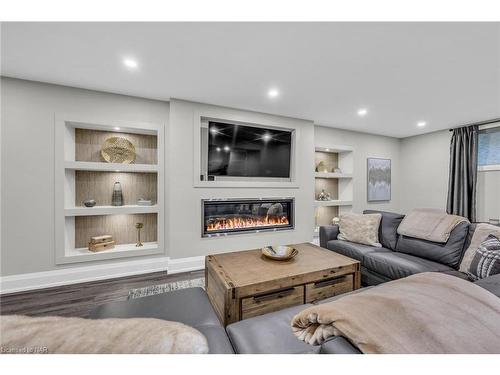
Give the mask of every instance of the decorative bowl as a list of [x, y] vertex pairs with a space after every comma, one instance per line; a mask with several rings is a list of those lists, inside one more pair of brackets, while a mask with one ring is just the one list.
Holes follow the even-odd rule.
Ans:
[[111, 137], [106, 139], [103, 145], [102, 144], [101, 154], [103, 158], [106, 162], [113, 163], [120, 163], [129, 164], [135, 161], [136, 155], [135, 146], [128, 140], [122, 137]]
[[298, 254], [298, 250], [292, 247], [288, 246], [267, 246], [261, 249], [263, 255], [270, 259], [282, 261], [288, 260], [294, 258]]
[[94, 207], [96, 205], [96, 201], [92, 199], [88, 199], [83, 202], [84, 206], [89, 207]]

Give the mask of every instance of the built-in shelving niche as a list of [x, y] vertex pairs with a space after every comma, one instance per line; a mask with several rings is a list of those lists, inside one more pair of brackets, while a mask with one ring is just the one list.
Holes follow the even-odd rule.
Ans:
[[[352, 207], [353, 191], [353, 148], [346, 146], [333, 146], [329, 147], [316, 147], [315, 152], [315, 168], [323, 161], [323, 169], [315, 171], [315, 196], [314, 200], [315, 210], [315, 222], [314, 235], [317, 236], [319, 227], [325, 225], [331, 225], [333, 217], [338, 217], [340, 213], [350, 211]], [[323, 190], [330, 195], [331, 200], [326, 201], [318, 200], [318, 196]]]
[[[148, 123], [128, 123], [112, 121], [79, 120], [57, 117], [56, 125], [56, 263], [60, 264], [156, 254], [163, 253], [163, 182], [161, 161], [163, 160], [163, 132], [159, 125]], [[136, 158], [132, 164], [108, 163], [101, 157], [101, 147], [105, 140], [112, 136], [119, 136], [127, 139], [135, 146]], [[94, 253], [88, 250], [89, 237], [112, 234], [116, 246], [112, 249]], [[123, 193], [124, 206], [111, 206], [114, 182], [120, 182]], [[142, 222], [141, 237], [144, 246], [136, 247], [137, 233], [136, 222]], [[139, 198], [150, 199], [154, 202], [152, 206], [141, 206], [136, 203]], [[90, 208], [83, 205], [85, 199], [96, 199], [96, 206]]]

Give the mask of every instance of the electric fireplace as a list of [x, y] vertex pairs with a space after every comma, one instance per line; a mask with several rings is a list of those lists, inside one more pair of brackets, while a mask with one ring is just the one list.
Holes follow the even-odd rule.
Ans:
[[264, 198], [260, 199], [206, 199], [202, 200], [202, 237], [222, 236], [232, 234], [254, 232], [268, 231], [289, 230], [294, 228], [294, 198]]

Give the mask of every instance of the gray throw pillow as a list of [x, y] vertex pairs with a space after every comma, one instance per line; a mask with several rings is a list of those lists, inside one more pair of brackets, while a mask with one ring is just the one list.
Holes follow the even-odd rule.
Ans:
[[468, 272], [469, 277], [473, 280], [479, 280], [495, 274], [500, 274], [500, 241], [495, 235], [489, 235], [484, 242], [481, 243], [474, 256], [471, 262]]

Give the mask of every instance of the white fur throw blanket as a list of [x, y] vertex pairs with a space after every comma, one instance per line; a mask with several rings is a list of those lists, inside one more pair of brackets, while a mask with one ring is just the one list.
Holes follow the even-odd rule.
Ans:
[[292, 321], [292, 329], [299, 339], [313, 345], [321, 344], [332, 336], [343, 336], [364, 353], [377, 353], [435, 354], [455, 353], [460, 354], [493, 353], [500, 354], [500, 298], [472, 283], [454, 276], [429, 271], [386, 283], [367, 290], [344, 296], [335, 301], [307, 308], [295, 316]]
[[94, 320], [79, 318], [49, 317], [32, 317], [11, 315], [13, 316], [0, 316], [0, 343], [3, 353], [49, 353], [82, 354], [139, 354], [148, 353], [203, 354], [208, 353], [208, 345], [205, 337], [195, 329], [181, 323], [147, 318], [117, 319], [104, 319]]
[[398, 234], [439, 243], [445, 243], [448, 241], [451, 231], [460, 223], [468, 220], [463, 217], [454, 215], [450, 215], [443, 211], [435, 209], [427, 209], [415, 209], [411, 211], [404, 217], [397, 230]]

